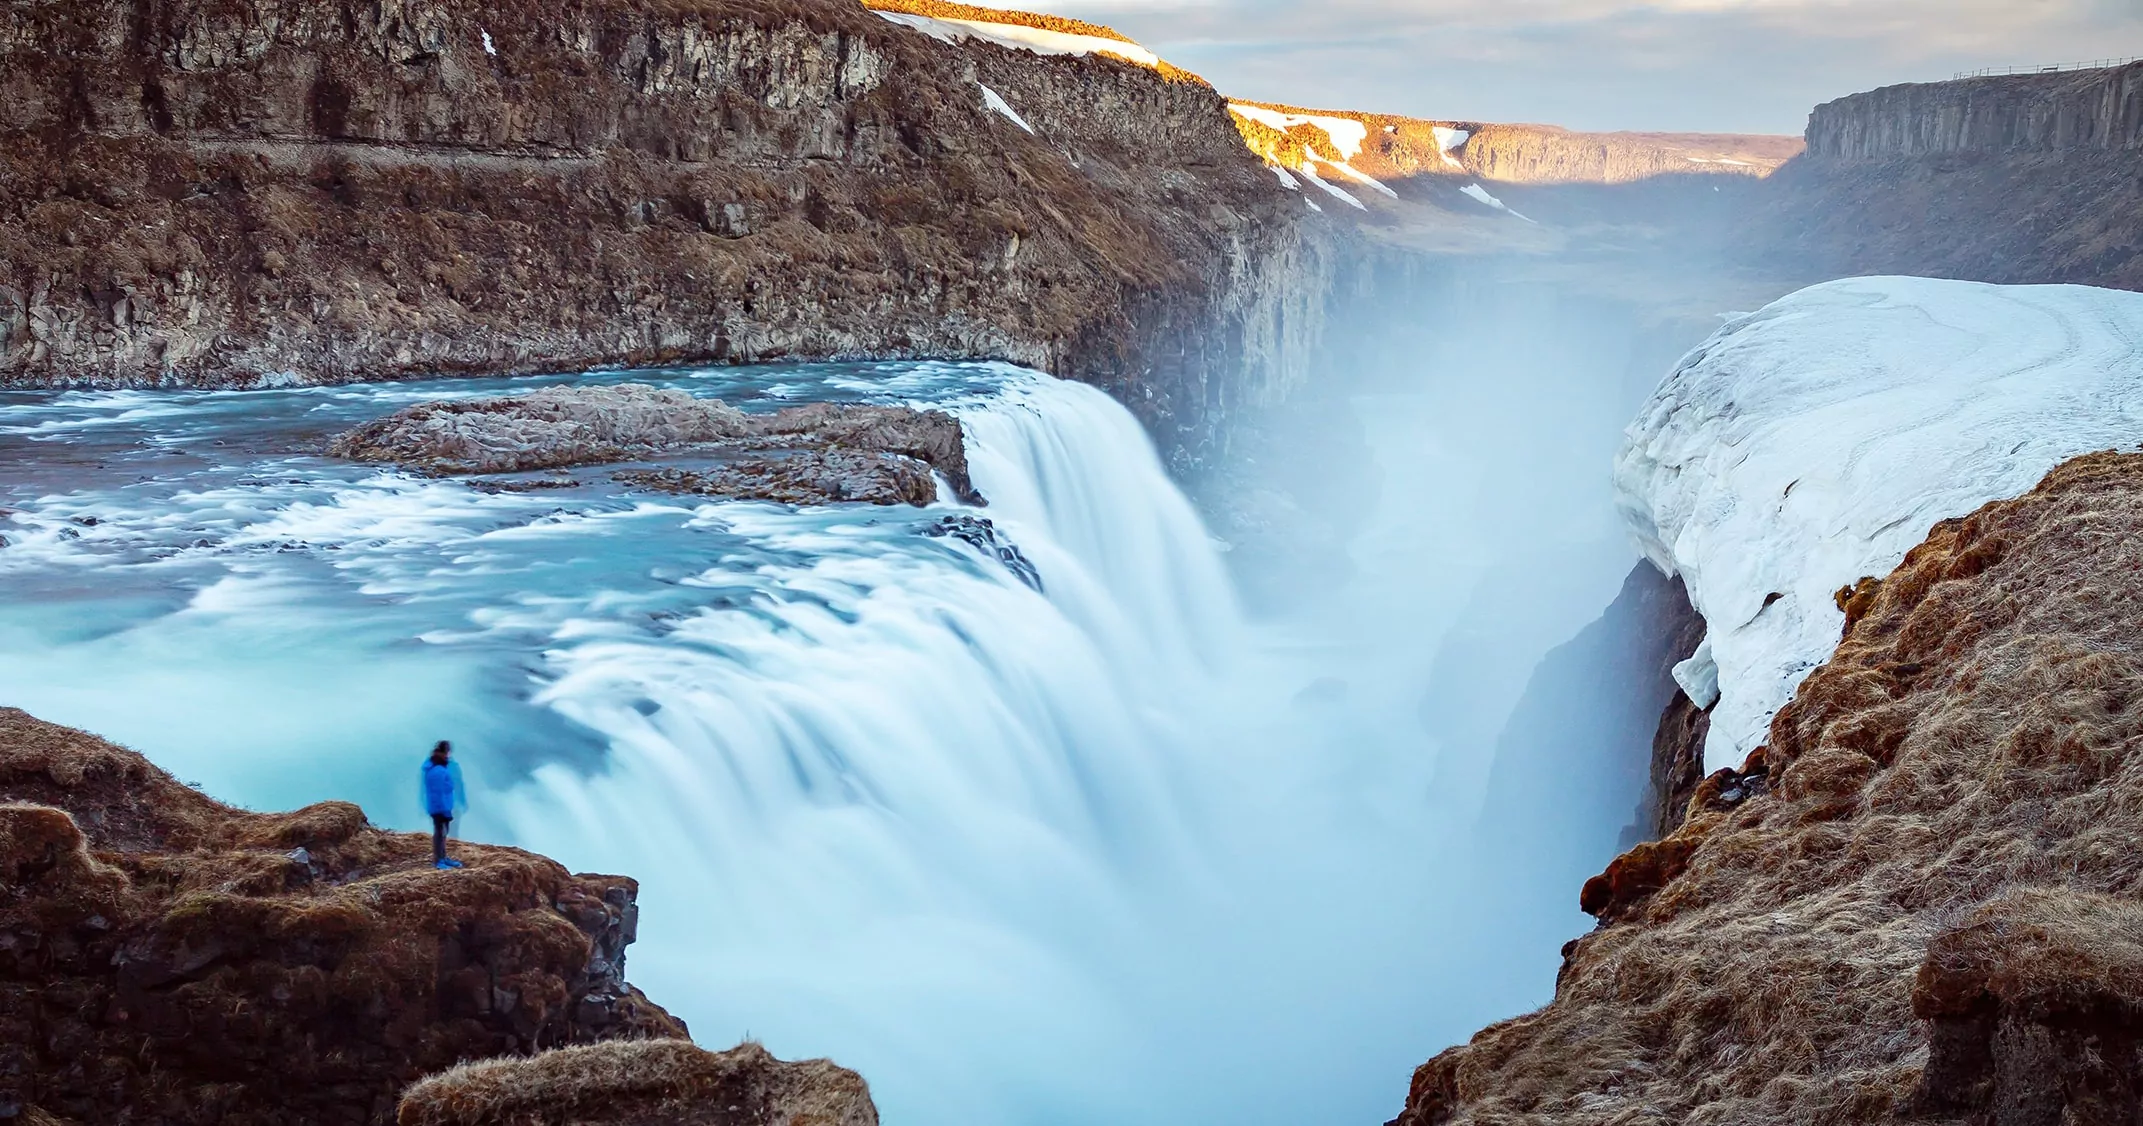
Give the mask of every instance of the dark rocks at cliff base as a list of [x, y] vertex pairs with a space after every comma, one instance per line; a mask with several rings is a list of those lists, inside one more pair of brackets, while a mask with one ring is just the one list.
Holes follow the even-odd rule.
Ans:
[[[599, 387], [555, 387], [515, 396], [414, 405], [335, 437], [327, 451], [333, 456], [439, 474], [496, 474], [688, 455], [733, 458], [709, 470], [660, 469], [618, 473], [624, 483], [666, 491], [803, 504], [850, 502], [927, 505], [936, 499], [935, 470], [964, 503], [983, 503], [970, 480], [959, 421], [944, 412], [862, 404], [809, 404], [758, 417], [678, 390], [629, 383]], [[521, 483], [484, 482], [496, 490], [555, 487], [541, 481]]]
[[462, 1061], [611, 1039], [684, 1038], [685, 1027], [623, 981], [625, 951], [637, 928], [636, 883], [624, 877], [572, 875], [553, 861], [518, 850], [455, 842], [461, 871], [435, 870], [427, 836], [378, 830], [355, 805], [333, 801], [278, 815], [235, 810], [183, 785], [129, 749], [0, 708], [0, 1102], [28, 1121], [153, 1122], [182, 1126], [244, 1122], [263, 1126], [386, 1123], [408, 1084]]
[[958, 539], [995, 558], [1021, 582], [1038, 592], [1045, 590], [1038, 570], [1017, 546], [999, 532], [993, 522], [983, 517], [964, 516], [946, 516], [926, 530], [926, 535]]

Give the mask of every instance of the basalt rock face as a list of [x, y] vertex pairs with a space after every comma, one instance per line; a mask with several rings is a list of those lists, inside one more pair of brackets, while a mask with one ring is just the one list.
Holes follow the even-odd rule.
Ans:
[[1876, 160], [1969, 153], [2051, 152], [2092, 148], [2114, 150], [2143, 148], [2143, 62], [2116, 68], [1895, 86], [1853, 96], [1816, 107], [1807, 130], [1808, 152], [1816, 160]]
[[2143, 455], [2093, 454], [2062, 465], [2031, 493], [1937, 525], [1894, 573], [1855, 593], [1859, 611], [1831, 661], [1808, 678], [1747, 767], [1704, 780], [1675, 833], [1627, 853], [1585, 896], [1604, 926], [1574, 944], [1554, 1001], [1541, 1011], [1492, 1027], [1420, 1068], [1398, 1124], [1560, 1122], [1862, 1123], [1919, 1120], [2007, 1123], [2129, 1122], [2143, 1111], [2143, 958], [2135, 949], [2143, 882], [2132, 845], [2143, 803], [2143, 676], [2135, 605], [2143, 598]]
[[938, 492], [932, 470], [944, 474], [955, 495], [970, 504], [983, 502], [970, 480], [959, 420], [943, 412], [879, 405], [818, 403], [754, 417], [718, 401], [628, 382], [602, 387], [556, 387], [516, 396], [417, 404], [339, 435], [327, 447], [331, 456], [443, 474], [506, 474], [684, 455], [736, 459], [709, 471], [641, 470], [618, 475], [625, 482], [670, 491], [804, 504], [858, 501], [928, 505]]
[[180, 784], [132, 751], [0, 708], [0, 1116], [43, 1114], [86, 1123], [389, 1123], [400, 1090], [419, 1077], [465, 1060], [617, 1038], [684, 1037], [684, 1027], [623, 981], [624, 951], [637, 926], [636, 883], [623, 877], [571, 875], [552, 861], [515, 850], [456, 843], [464, 870], [435, 871], [427, 838], [373, 829], [355, 805], [328, 802], [287, 814], [256, 814], [227, 807]]
[[[1112, 199], [1150, 198], [1179, 219], [1152, 228], [1156, 243], [1114, 248], [1112, 253], [1158, 257], [1181, 264], [1184, 279], [1175, 286], [1147, 288], [1070, 338], [1060, 368], [1105, 389], [1140, 415], [1165, 451], [1198, 448], [1212, 440], [1198, 431], [1202, 419], [1225, 418], [1231, 429], [1249, 411], [1276, 406], [1318, 370], [1318, 351], [1328, 337], [1328, 298], [1368, 249], [1346, 231], [1310, 213], [1246, 152], [1219, 95], [1199, 82], [1159, 80], [1150, 71], [1097, 56], [1037, 57], [993, 45], [969, 42], [959, 48], [973, 63], [977, 80], [993, 89], [1049, 144], [1064, 149], [1079, 173]], [[1171, 387], [1184, 403], [1157, 414], [1154, 394]]]
[[396, 1126], [877, 1126], [878, 1116], [862, 1078], [825, 1060], [782, 1062], [754, 1042], [717, 1054], [680, 1041], [654, 1040], [562, 1049], [523, 1060], [493, 1060], [460, 1067], [412, 1087], [400, 1104]]
[[[1660, 785], [1656, 730], [1658, 716], [1682, 695], [1668, 670], [1695, 651], [1703, 636], [1703, 620], [1690, 606], [1681, 582], [1640, 561], [1601, 617], [1540, 661], [1498, 741], [1477, 837], [1491, 846], [1483, 850], [1538, 885], [1563, 882], [1544, 878], [1574, 862], [1592, 866], [1569, 882], [1581, 881], [1614, 853], [1654, 834]], [[1547, 823], [1520, 843], [1506, 842], [1509, 824]], [[1568, 909], [1566, 893], [1555, 906]]]
[[[677, 361], [882, 356], [1005, 358], [1108, 385], [1185, 457], [1209, 440], [1230, 396], [1298, 376], [1313, 329], [1283, 308], [1318, 236], [1239, 144], [1216, 93], [1130, 64], [942, 44], [838, 0], [568, 0], [564, 3], [401, 0], [373, 6], [327, 0], [9, 5], [0, 20], [0, 384], [244, 385]], [[1037, 136], [986, 108], [974, 77], [987, 69], [1036, 115]], [[1220, 391], [1239, 364], [1253, 376]]]
[[1816, 108], [1807, 130], [1808, 154], [1781, 169], [1739, 239], [1751, 260], [1807, 278], [1893, 273], [2009, 283], [2069, 282], [2132, 289], [2143, 288], [2143, 236], [2133, 220], [2143, 209], [2143, 63], [2116, 68], [1899, 86], [1856, 95]]

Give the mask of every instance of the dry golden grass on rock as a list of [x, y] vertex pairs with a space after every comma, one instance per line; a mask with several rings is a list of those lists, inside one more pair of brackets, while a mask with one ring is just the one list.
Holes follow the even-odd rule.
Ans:
[[[1110, 27], [1072, 18], [1037, 12], [983, 7], [944, 0], [864, 0], [863, 6], [872, 10], [902, 13], [947, 20], [967, 20], [1025, 27], [1067, 34], [1109, 39], [1137, 46], [1136, 41]], [[1200, 76], [1162, 60], [1153, 68], [1168, 80], [1210, 85]]]
[[282, 815], [235, 810], [189, 788], [125, 748], [0, 707], [0, 1102], [69, 1121], [192, 1124], [385, 1123], [408, 1082], [461, 1061], [614, 1037], [683, 1037], [684, 1027], [622, 981], [623, 951], [636, 926], [635, 885], [629, 878], [572, 875], [553, 861], [517, 850], [456, 842], [463, 871], [434, 870], [427, 836], [374, 829], [351, 803], [327, 802]]
[[964, 20], [1020, 26], [1068, 34], [1104, 38], [1126, 43], [1136, 42], [1108, 26], [1042, 13], [984, 7], [943, 0], [866, 0], [864, 6], [873, 10], [904, 13], [939, 19]]
[[676, 1040], [622, 1041], [551, 1051], [526, 1059], [498, 1059], [463, 1065], [412, 1086], [397, 1111], [397, 1126], [640, 1126], [729, 1123], [775, 1126], [876, 1126], [878, 1117], [863, 1078], [826, 1060], [782, 1062], [753, 1042], [716, 1054]]
[[2034, 492], [1943, 523], [1881, 584], [1856, 589], [1861, 612], [1831, 661], [1807, 680], [1745, 772], [1706, 780], [1677, 833], [1623, 861], [1620, 884], [1589, 889], [1589, 906], [1612, 921], [1576, 944], [1554, 1002], [1540, 1011], [1492, 1027], [1419, 1069], [1400, 1123], [1867, 1123], [1923, 1116], [1969, 1120], [1994, 1106], [2038, 1108], [2015, 1122], [2134, 1121], [2143, 1006], [2143, 696], [2143, 455], [2095, 454], [2058, 467]]

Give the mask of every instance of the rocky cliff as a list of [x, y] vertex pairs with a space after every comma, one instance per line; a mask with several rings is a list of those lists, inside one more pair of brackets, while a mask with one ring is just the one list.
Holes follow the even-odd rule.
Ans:
[[2143, 62], [2119, 68], [1959, 80], [1952, 82], [1893, 86], [1819, 105], [1811, 116], [1806, 135], [1809, 155], [1818, 161], [1867, 161], [1968, 153], [2003, 154], [2095, 149], [2114, 150], [2143, 148]]
[[465, 870], [434, 870], [426, 837], [377, 830], [349, 803], [325, 803], [287, 814], [256, 814], [227, 807], [177, 782], [132, 751], [0, 708], [0, 1120], [252, 1124], [388, 1123], [405, 1085], [462, 1061], [607, 1040], [683, 1037], [685, 1028], [624, 981], [625, 949], [635, 936], [637, 884], [624, 877], [572, 875], [552, 861], [513, 849], [457, 844]]
[[1809, 120], [1807, 155], [1781, 168], [1735, 237], [1738, 258], [1808, 281], [1855, 274], [1909, 274], [2000, 282], [2072, 282], [2130, 289], [2143, 288], [2143, 238], [2134, 221], [2143, 211], [2143, 178], [2137, 172], [2143, 148], [2143, 63], [2126, 67], [1900, 86], [1848, 97], [1819, 107]]
[[[1316, 331], [1297, 292], [1314, 291], [1330, 245], [1244, 151], [1211, 89], [1107, 57], [1017, 55], [991, 43], [946, 44], [839, 0], [513, 3], [461, 0], [254, 0], [8, 6], [0, 16], [0, 379], [13, 385], [240, 385], [638, 363], [859, 356], [998, 357], [1102, 383], [1138, 410], [1172, 452], [1193, 457], [1232, 400], [1274, 395], [1299, 376]], [[979, 78], [1026, 114], [1033, 132], [986, 105]]]
[[2132, 847], [2143, 790], [2135, 604], [2143, 590], [2143, 455], [2093, 454], [2059, 467], [2033, 492], [1939, 524], [1894, 573], [1854, 590], [1844, 641], [1773, 722], [1768, 743], [1749, 763], [1704, 781], [1674, 834], [1624, 855], [1586, 890], [1586, 906], [1604, 925], [1573, 945], [1554, 1001], [1542, 1011], [1494, 1026], [1417, 1071], [1399, 1126], [1465, 1122], [2130, 1122], [2143, 1089], [2143, 1000], [2134, 941], [2140, 881]]

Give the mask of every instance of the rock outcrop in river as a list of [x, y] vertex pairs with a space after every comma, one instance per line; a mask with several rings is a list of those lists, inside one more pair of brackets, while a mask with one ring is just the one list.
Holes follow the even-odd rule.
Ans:
[[418, 404], [340, 435], [327, 448], [332, 456], [444, 474], [504, 474], [681, 456], [722, 459], [723, 464], [703, 470], [645, 469], [618, 474], [623, 481], [665, 491], [804, 504], [842, 502], [929, 505], [938, 493], [933, 471], [943, 474], [957, 498], [974, 504], [983, 501], [970, 481], [960, 423], [945, 412], [890, 406], [814, 403], [755, 417], [715, 400], [634, 383], [605, 386], [550, 388], [517, 396]]
[[300, 1124], [389, 1122], [405, 1085], [462, 1061], [607, 1040], [684, 1037], [684, 1027], [624, 981], [625, 950], [637, 927], [636, 882], [623, 877], [572, 875], [552, 861], [510, 848], [456, 844], [465, 870], [435, 871], [425, 837], [375, 829], [357, 806], [331, 801], [286, 814], [255, 814], [221, 804], [176, 781], [132, 751], [0, 708], [0, 1118], [45, 1114], [47, 1121]]
[[753, 1042], [716, 1054], [676, 1040], [618, 1041], [548, 1052], [531, 1059], [501, 1059], [463, 1066], [415, 1085], [401, 1100], [396, 1126], [675, 1126], [709, 1124], [764, 1126], [877, 1126], [878, 1115], [862, 1078], [825, 1060], [784, 1063]]
[[1499, 1122], [1863, 1123], [1908, 1120], [2034, 1123], [2132, 1121], [2143, 1085], [2143, 975], [2134, 937], [2143, 885], [2132, 845], [2143, 800], [2136, 605], [2143, 592], [2143, 455], [2091, 454], [2059, 467], [2032, 493], [1938, 525], [1896, 571], [1853, 592], [1845, 640], [1772, 723], [1768, 745], [1745, 766], [1705, 781], [1677, 832], [1622, 857], [1585, 895], [1604, 926], [1574, 944], [1553, 1004], [1493, 1027], [1421, 1067], [1397, 1126]]

